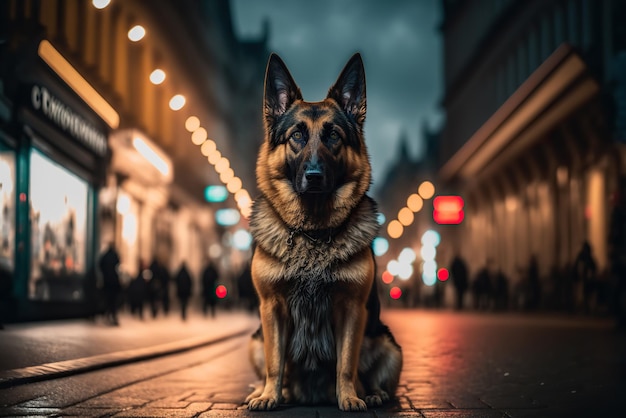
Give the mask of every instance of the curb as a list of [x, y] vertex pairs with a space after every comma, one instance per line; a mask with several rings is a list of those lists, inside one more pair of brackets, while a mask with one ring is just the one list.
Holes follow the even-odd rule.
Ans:
[[235, 332], [209, 337], [190, 338], [178, 341], [156, 345], [149, 347], [121, 351], [76, 359], [56, 362], [16, 369], [0, 371], [0, 389], [3, 389], [25, 384], [74, 375], [87, 372], [131, 363], [184, 352], [221, 342], [254, 332], [254, 328], [246, 328]]

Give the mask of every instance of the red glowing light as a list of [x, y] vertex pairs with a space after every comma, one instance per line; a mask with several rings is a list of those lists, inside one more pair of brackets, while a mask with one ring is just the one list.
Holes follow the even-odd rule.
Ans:
[[393, 281], [394, 277], [389, 271], [385, 271], [382, 275], [382, 279], [383, 283], [388, 284], [389, 284]]
[[463, 212], [464, 202], [462, 197], [454, 195], [448, 196], [437, 196], [433, 201], [433, 220], [439, 224], [460, 224], [464, 218], [464, 210]]
[[402, 295], [402, 291], [399, 287], [395, 286], [391, 288], [389, 293], [391, 298], [394, 299], [399, 299]]
[[27, 201], [27, 197], [25, 193], [20, 193], [19, 198], [20, 202], [22, 202], [22, 203]]
[[440, 268], [437, 272], [437, 277], [441, 282], [448, 280], [449, 276], [449, 271], [445, 268]]
[[217, 297], [221, 299], [225, 298], [227, 295], [227, 288], [223, 285], [219, 285], [218, 287], [217, 285], [215, 292]]

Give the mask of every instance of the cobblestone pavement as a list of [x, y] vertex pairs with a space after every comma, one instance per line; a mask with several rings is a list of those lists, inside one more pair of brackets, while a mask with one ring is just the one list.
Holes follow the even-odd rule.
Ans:
[[383, 316], [403, 348], [405, 361], [396, 403], [362, 413], [343, 413], [334, 406], [282, 406], [274, 412], [250, 412], [242, 403], [255, 379], [247, 359], [247, 335], [186, 352], [72, 376], [0, 390], [1, 416], [202, 417], [339, 417], [343, 416], [453, 418], [470, 417], [504, 417], [513, 418], [536, 417], [625, 417], [626, 375], [626, 336], [615, 332], [609, 321], [506, 314], [501, 315], [445, 312], [389, 310]]

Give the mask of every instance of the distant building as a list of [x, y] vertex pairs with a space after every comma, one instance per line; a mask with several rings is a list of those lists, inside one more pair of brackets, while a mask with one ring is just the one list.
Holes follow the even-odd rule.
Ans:
[[626, 109], [624, 72], [626, 3], [619, 0], [543, 0], [463, 1], [443, 0], [444, 15], [441, 30], [444, 43], [444, 75], [446, 123], [441, 136], [439, 183], [448, 191], [461, 194], [466, 201], [465, 222], [453, 231], [473, 272], [491, 261], [508, 276], [517, 280], [525, 274], [531, 256], [536, 255], [547, 296], [555, 292], [559, 276], [565, 277], [583, 241], [590, 241], [600, 272], [606, 271], [608, 224], [612, 208], [612, 197], [618, 193], [619, 179], [626, 174], [626, 153], [624, 132]]

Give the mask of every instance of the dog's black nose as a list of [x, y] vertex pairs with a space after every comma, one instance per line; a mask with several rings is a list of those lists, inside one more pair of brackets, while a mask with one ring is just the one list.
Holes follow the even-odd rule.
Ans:
[[315, 163], [316, 164], [309, 163], [306, 167], [304, 173], [303, 189], [309, 192], [318, 192], [322, 190], [324, 182], [324, 175], [322, 170], [319, 164]]

